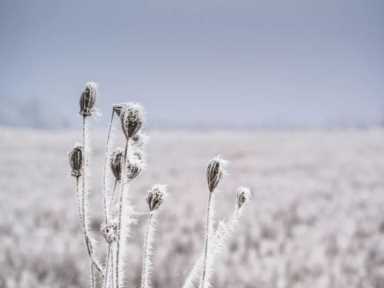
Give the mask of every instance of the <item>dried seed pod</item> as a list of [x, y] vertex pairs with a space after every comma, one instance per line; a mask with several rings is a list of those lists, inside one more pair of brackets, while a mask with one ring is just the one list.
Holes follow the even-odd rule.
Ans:
[[144, 118], [144, 114], [142, 106], [138, 104], [133, 103], [129, 103], [123, 106], [120, 113], [120, 117], [122, 129], [127, 139], [134, 137], [138, 132], [142, 126], [143, 124]]
[[225, 172], [226, 161], [221, 158], [219, 157], [221, 156], [217, 156], [209, 162], [207, 170], [207, 177], [208, 187], [210, 192], [213, 192], [222, 178]]
[[121, 176], [123, 157], [123, 152], [120, 148], [112, 154], [110, 164], [111, 169], [114, 175], [116, 180], [119, 181], [121, 180]]
[[69, 154], [69, 162], [72, 170], [71, 175], [75, 177], [80, 177], [83, 163], [83, 151], [82, 146], [78, 145], [77, 144]]
[[238, 188], [236, 193], [237, 203], [237, 208], [240, 209], [251, 197], [251, 193], [249, 188], [241, 186], [241, 187]]
[[140, 174], [144, 167], [144, 162], [136, 156], [134, 155], [132, 155], [128, 158], [127, 163], [127, 176], [128, 180], [132, 180], [135, 178]]
[[107, 243], [111, 243], [115, 241], [116, 241], [117, 237], [117, 224], [115, 223], [110, 223], [112, 224], [108, 224], [103, 227], [102, 227], [101, 231]]
[[148, 191], [146, 199], [148, 205], [151, 212], [159, 208], [162, 203], [166, 197], [167, 196], [166, 187], [165, 185], [156, 184]]
[[94, 109], [94, 107], [96, 100], [97, 88], [97, 84], [94, 82], [87, 82], [84, 90], [80, 98], [80, 114], [84, 117], [91, 116]]

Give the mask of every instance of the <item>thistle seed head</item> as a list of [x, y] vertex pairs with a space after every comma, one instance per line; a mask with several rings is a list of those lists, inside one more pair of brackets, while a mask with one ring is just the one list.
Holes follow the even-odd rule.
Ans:
[[71, 175], [75, 177], [80, 177], [83, 163], [83, 150], [82, 146], [78, 145], [77, 144], [69, 154], [69, 161], [72, 171], [71, 170]]
[[225, 168], [227, 161], [223, 160], [220, 156], [217, 156], [209, 162], [207, 169], [207, 177], [208, 187], [210, 192], [213, 192], [222, 178], [225, 173]]
[[101, 231], [107, 243], [112, 243], [112, 242], [116, 241], [117, 237], [117, 224], [115, 223], [110, 223], [112, 224], [108, 224], [102, 227]]
[[91, 116], [94, 109], [95, 102], [96, 100], [97, 88], [97, 84], [94, 82], [87, 82], [84, 90], [80, 98], [80, 114], [84, 117]]
[[120, 117], [122, 129], [127, 139], [134, 137], [138, 132], [142, 126], [144, 121], [144, 114], [142, 106], [138, 104], [134, 103], [129, 103], [121, 107]]
[[238, 209], [242, 208], [245, 203], [251, 198], [251, 192], [249, 188], [241, 186], [241, 187], [238, 188], [236, 193], [237, 201], [237, 207]]
[[127, 164], [127, 176], [128, 180], [132, 180], [139, 176], [142, 171], [144, 168], [144, 162], [136, 156], [134, 155], [130, 155], [130, 157], [128, 157]]
[[123, 152], [121, 148], [118, 148], [112, 155], [110, 161], [110, 166], [116, 180], [119, 181], [121, 180], [121, 176], [123, 157]]
[[148, 205], [151, 212], [159, 208], [162, 203], [166, 197], [167, 195], [166, 186], [164, 185], [156, 184], [148, 191], [146, 199]]

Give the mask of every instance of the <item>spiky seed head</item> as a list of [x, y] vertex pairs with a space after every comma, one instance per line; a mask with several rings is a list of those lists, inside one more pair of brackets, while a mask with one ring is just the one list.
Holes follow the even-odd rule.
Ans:
[[94, 109], [94, 107], [96, 100], [97, 88], [97, 84], [94, 82], [87, 82], [85, 86], [85, 88], [81, 95], [80, 100], [80, 114], [84, 117], [91, 116]]
[[138, 132], [142, 126], [144, 121], [144, 114], [142, 106], [138, 104], [134, 103], [129, 103], [121, 107], [120, 117], [122, 129], [127, 139], [134, 137]]
[[106, 224], [106, 225], [102, 227], [101, 231], [107, 243], [111, 243], [115, 241], [116, 241], [117, 237], [117, 224], [115, 223], [109, 223], [111, 224]]
[[166, 197], [167, 196], [166, 185], [156, 184], [148, 191], [146, 199], [148, 205], [151, 212], [159, 208], [162, 203]]
[[237, 207], [238, 209], [242, 208], [245, 203], [251, 198], [251, 192], [249, 188], [241, 186], [241, 187], [238, 188], [236, 193], [237, 201]]
[[207, 177], [208, 187], [210, 192], [213, 192], [222, 178], [225, 173], [225, 168], [227, 161], [226, 161], [219, 156], [217, 156], [209, 162], [207, 169]]
[[112, 155], [110, 161], [110, 166], [114, 176], [117, 181], [119, 181], [121, 180], [121, 176], [123, 157], [123, 152], [121, 148], [118, 148]]
[[75, 177], [80, 177], [83, 163], [83, 150], [82, 146], [78, 145], [76, 145], [69, 154], [69, 161], [72, 171], [71, 170], [71, 175]]
[[130, 155], [127, 160], [127, 176], [128, 180], [132, 180], [139, 176], [142, 171], [144, 167], [144, 162], [136, 156], [133, 154], [134, 155]]

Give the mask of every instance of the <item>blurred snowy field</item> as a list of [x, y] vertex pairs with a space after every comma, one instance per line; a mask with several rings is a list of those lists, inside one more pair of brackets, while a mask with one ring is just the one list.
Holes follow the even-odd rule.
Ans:
[[[153, 288], [180, 288], [190, 269], [203, 247], [203, 226], [207, 195], [205, 172], [207, 161], [218, 153], [230, 161], [229, 174], [221, 184], [217, 199], [217, 218], [228, 217], [234, 203], [236, 186], [245, 185], [252, 187], [254, 197], [244, 216], [235, 236], [215, 266], [214, 288], [283, 288], [304, 287], [319, 288], [384, 287], [384, 130], [302, 131], [285, 132], [277, 131], [234, 132], [149, 131], [150, 139], [147, 149], [148, 168], [132, 187], [132, 199], [139, 209], [144, 209], [146, 190], [154, 183], [168, 184], [171, 195], [160, 213], [154, 256]], [[67, 153], [80, 136], [79, 132], [54, 132], [0, 128], [0, 287], [41, 288], [70, 287], [88, 287], [88, 261], [80, 230], [73, 182], [69, 171]], [[101, 221], [102, 196], [101, 192], [103, 159], [105, 140], [101, 132], [93, 133], [92, 184], [92, 227], [99, 242], [100, 251], [104, 250], [102, 239], [98, 234]], [[129, 287], [138, 286], [143, 229], [141, 221], [134, 229], [135, 233], [128, 247], [131, 252], [128, 262], [132, 264], [127, 271]]]

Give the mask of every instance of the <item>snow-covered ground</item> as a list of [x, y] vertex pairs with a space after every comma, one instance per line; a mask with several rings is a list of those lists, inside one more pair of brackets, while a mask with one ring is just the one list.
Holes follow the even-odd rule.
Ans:
[[[245, 185], [252, 187], [254, 197], [231, 243], [215, 265], [214, 287], [259, 288], [307, 287], [318, 288], [384, 287], [384, 130], [350, 130], [346, 131], [258, 131], [249, 133], [232, 131], [222, 132], [149, 131], [150, 139], [147, 149], [147, 170], [132, 186], [132, 199], [139, 209], [145, 209], [145, 191], [154, 183], [168, 184], [170, 196], [162, 209], [155, 244], [153, 282], [155, 287], [180, 288], [187, 274], [203, 247], [203, 227], [207, 193], [205, 173], [207, 161], [218, 153], [230, 161], [229, 172], [220, 186], [216, 205], [218, 218], [227, 217], [234, 204], [236, 186]], [[73, 180], [70, 176], [67, 153], [80, 136], [80, 132], [49, 132], [0, 128], [0, 287], [42, 288], [64, 287], [88, 287], [88, 261], [80, 231]], [[101, 132], [94, 134], [93, 154], [92, 225], [102, 251], [102, 238], [97, 234], [102, 218], [101, 178], [105, 139]], [[127, 272], [131, 288], [139, 282], [140, 260], [143, 231], [141, 220], [128, 247], [131, 254], [127, 261], [132, 264]]]

